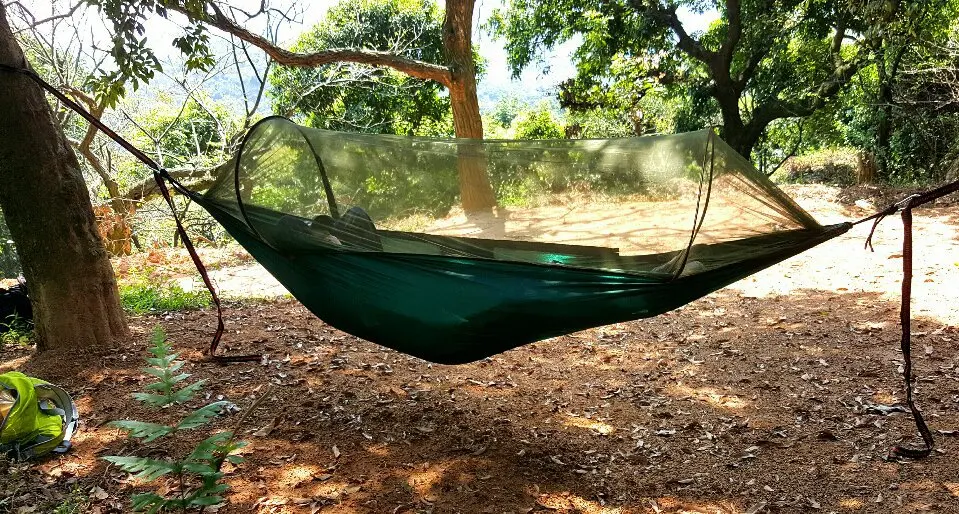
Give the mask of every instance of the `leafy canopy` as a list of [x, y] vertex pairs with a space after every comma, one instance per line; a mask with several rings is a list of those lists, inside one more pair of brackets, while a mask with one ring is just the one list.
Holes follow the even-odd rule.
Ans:
[[[582, 42], [574, 54], [578, 76], [563, 85], [559, 96], [565, 108], [587, 110], [599, 107], [633, 109], [649, 93], [680, 100], [676, 130], [690, 129], [721, 121], [728, 140], [747, 155], [768, 124], [775, 119], [808, 115], [827, 104], [865, 63], [869, 52], [893, 20], [907, 15], [916, 2], [805, 0], [644, 0], [511, 0], [507, 8], [496, 13], [490, 22], [494, 32], [505, 39], [509, 62], [515, 74], [542, 57], [544, 51], [578, 36]], [[679, 17], [683, 10], [698, 15], [715, 12], [719, 18], [702, 33], [688, 33]]]
[[[315, 127], [346, 131], [432, 135], [451, 132], [449, 125], [450, 104], [448, 96], [440, 94], [442, 86], [435, 82], [410, 77], [393, 69], [352, 63], [334, 63], [313, 68], [276, 67], [270, 75], [271, 95], [275, 112], [287, 115], [301, 113], [304, 123]], [[391, 52], [406, 58], [430, 62], [443, 62], [442, 13], [433, 0], [345, 0], [330, 8], [325, 19], [300, 37], [292, 49], [297, 52], [308, 53], [331, 48], [358, 48]]]

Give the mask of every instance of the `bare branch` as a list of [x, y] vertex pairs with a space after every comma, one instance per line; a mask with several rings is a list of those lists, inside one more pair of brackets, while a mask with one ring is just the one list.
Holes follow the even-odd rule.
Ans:
[[741, 5], [739, 0], [726, 0], [727, 32], [727, 37], [720, 49], [719, 54], [724, 65], [728, 68], [732, 60], [733, 55], [739, 43], [742, 33]]
[[[212, 13], [206, 13], [200, 21], [228, 33], [261, 49], [279, 64], [296, 67], [314, 67], [335, 62], [349, 62], [388, 67], [417, 78], [435, 81], [447, 87], [452, 86], [452, 76], [449, 67], [403, 57], [389, 52], [370, 50], [335, 48], [307, 54], [294, 52], [282, 48], [238, 25], [221, 11], [216, 5], [211, 3]], [[194, 19], [197, 15], [180, 6], [172, 5], [168, 9], [172, 9]]]

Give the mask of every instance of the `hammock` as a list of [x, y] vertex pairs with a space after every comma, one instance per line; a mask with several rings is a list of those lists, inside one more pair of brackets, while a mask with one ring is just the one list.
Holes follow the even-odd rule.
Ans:
[[[25, 74], [151, 168], [161, 193], [173, 212], [179, 233], [217, 307], [218, 323], [209, 355], [222, 361], [247, 360], [248, 356], [216, 357], [215, 352], [223, 331], [222, 310], [216, 292], [179, 219], [166, 182], [202, 206], [306, 307], [333, 327], [384, 346], [434, 362], [452, 364], [471, 362], [535, 341], [596, 326], [650, 317], [672, 310], [848, 231], [853, 225], [874, 220], [873, 230], [884, 217], [901, 211], [904, 226], [901, 322], [906, 400], [925, 446], [920, 449], [896, 446], [893, 454], [917, 459], [931, 454], [933, 438], [913, 400], [910, 330], [912, 208], [959, 190], [959, 181], [908, 198], [859, 221], [822, 226], [710, 130], [677, 135], [609, 140], [504, 141], [453, 140], [341, 133], [301, 127], [284, 118], [267, 117], [249, 130], [236, 156], [219, 170], [216, 182], [204, 195], [184, 187], [134, 146], [31, 71], [0, 65], [0, 71]], [[460, 190], [498, 192], [500, 203], [516, 192], [543, 193], [548, 207], [583, 183], [595, 188], [597, 198], [630, 200], [630, 229], [609, 232], [613, 220], [605, 215], [571, 225], [556, 210], [552, 229], [538, 233], [502, 214], [465, 215], [462, 223], [407, 231], [402, 225], [422, 213], [442, 214], [454, 209]]]
[[[334, 327], [373, 342], [435, 363], [458, 364], [478, 360], [531, 342], [592, 327], [654, 316], [671, 310], [847, 231], [851, 223], [823, 227], [710, 131], [676, 135], [612, 140], [502, 141], [445, 140], [334, 132], [301, 127], [286, 119], [272, 116], [251, 127], [235, 158], [220, 169], [216, 182], [204, 195], [182, 191], [202, 206], [309, 310]], [[611, 184], [635, 200], [625, 205], [637, 216], [617, 229], [604, 217], [561, 224], [555, 230], [577, 233], [573, 238], [537, 233], [528, 223], [514, 229], [500, 212], [462, 217], [457, 235], [399, 230], [409, 208], [448, 210], [457, 203], [463, 169], [487, 172], [500, 192], [507, 188], [503, 181], [534, 172], [564, 178], [590, 174], [590, 184]], [[604, 246], [580, 244], [570, 239], [606, 242]], [[383, 192], [369, 190], [377, 182], [388, 184]], [[352, 208], [341, 214], [344, 202]]]

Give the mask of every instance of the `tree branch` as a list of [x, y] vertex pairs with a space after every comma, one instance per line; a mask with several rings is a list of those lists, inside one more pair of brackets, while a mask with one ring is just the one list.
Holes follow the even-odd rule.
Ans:
[[[676, 13], [675, 7], [667, 7], [658, 5], [652, 9], [651, 14], [668, 27], [678, 37], [677, 47], [684, 52], [703, 63], [709, 65], [715, 56], [715, 52], [710, 51], [704, 48], [699, 41], [690, 36], [686, 31]], [[635, 6], [636, 0], [633, 1]]]
[[[294, 67], [314, 67], [335, 62], [349, 62], [388, 67], [417, 78], [435, 81], [447, 87], [452, 84], [450, 69], [446, 66], [410, 59], [387, 52], [357, 49], [335, 48], [307, 54], [294, 52], [282, 48], [238, 25], [221, 11], [215, 4], [209, 3], [212, 12], [205, 13], [197, 20], [228, 33], [261, 49], [279, 64]], [[183, 14], [192, 19], [197, 19], [197, 14], [179, 5], [169, 5], [169, 9]]]
[[[202, 190], [212, 185], [215, 180], [213, 173], [216, 168], [186, 168], [182, 169], [171, 169], [166, 171], [175, 179], [182, 182], [187, 182], [190, 188], [196, 190]], [[154, 176], [150, 175], [141, 180], [139, 183], [131, 187], [125, 192], [121, 196], [124, 200], [134, 202], [140, 202], [145, 201], [159, 193], [159, 189], [155, 181]]]
[[754, 51], [747, 59], [745, 65], [734, 82], [736, 89], [741, 92], [744, 91], [749, 81], [754, 75], [758, 67], [769, 51], [770, 47], [769, 45], [764, 45]]
[[740, 0], [726, 0], [727, 32], [727, 36], [720, 49], [719, 54], [723, 64], [728, 68], [732, 60], [735, 51], [738, 46], [742, 33], [741, 5]]

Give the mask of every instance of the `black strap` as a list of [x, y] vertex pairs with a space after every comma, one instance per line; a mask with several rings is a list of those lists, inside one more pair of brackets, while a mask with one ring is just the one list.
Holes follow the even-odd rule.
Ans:
[[906, 402], [914, 419], [915, 424], [924, 444], [924, 448], [915, 448], [900, 445], [892, 448], [892, 456], [920, 459], [930, 455], [934, 446], [934, 438], [914, 400], [914, 395], [911, 347], [911, 299], [913, 272], [913, 254], [912, 209], [920, 205], [931, 202], [946, 195], [959, 191], [959, 181], [954, 181], [928, 191], [910, 196], [872, 215], [857, 221], [853, 224], [874, 220], [865, 244], [866, 248], [873, 250], [872, 239], [878, 224], [887, 217], [900, 211], [904, 230], [902, 256], [903, 254], [903, 274], [900, 311], [901, 337], [900, 344], [904, 362], [903, 372], [906, 394]]
[[901, 349], [904, 361], [904, 367], [903, 376], [905, 381], [906, 397], [907, 404], [912, 414], [917, 428], [924, 442], [924, 448], [915, 448], [903, 446], [897, 446], [892, 449], [892, 453], [897, 456], [917, 459], [927, 457], [932, 451], [934, 444], [934, 439], [921, 413], [915, 405], [913, 397], [913, 381], [911, 351], [911, 290], [913, 275], [912, 203], [918, 196], [906, 200], [901, 214], [904, 232], [903, 241], [903, 272], [900, 319], [902, 332], [901, 337]]
[[209, 354], [212, 359], [221, 362], [252, 361], [259, 360], [260, 356], [252, 355], [230, 356], [217, 356], [215, 352], [224, 331], [224, 326], [221, 302], [204, 266], [179, 218], [172, 198], [164, 180], [169, 181], [177, 191], [194, 198], [196, 194], [188, 190], [173, 178], [152, 159], [103, 123], [81, 106], [69, 98], [30, 69], [12, 67], [0, 63], [0, 71], [16, 73], [26, 76], [78, 114], [152, 170], [153, 176], [164, 199], [170, 208], [180, 236], [215, 304], [217, 311], [217, 327], [210, 345]]

